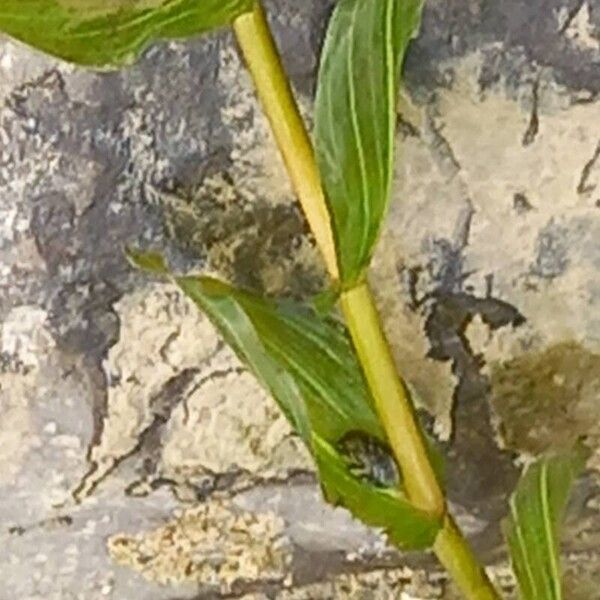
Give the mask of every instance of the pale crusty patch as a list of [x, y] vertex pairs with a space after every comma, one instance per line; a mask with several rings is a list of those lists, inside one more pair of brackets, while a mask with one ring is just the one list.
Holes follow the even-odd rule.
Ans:
[[[405, 567], [390, 569], [377, 569], [367, 572], [338, 575], [330, 580], [281, 591], [275, 595], [268, 597], [277, 600], [329, 600], [333, 599], [356, 600], [432, 600], [436, 599], [451, 600], [459, 600], [462, 596], [445, 574], [441, 572], [416, 570]], [[513, 600], [514, 596], [515, 580], [511, 569], [507, 566], [502, 565], [488, 569], [488, 573], [493, 582], [503, 593], [503, 597]], [[241, 600], [268, 600], [265, 594], [247, 594]]]
[[157, 529], [132, 535], [128, 534], [116, 534], [108, 540], [108, 550], [113, 560], [119, 565], [128, 567], [142, 574], [146, 579], [165, 585], [195, 583], [218, 588], [221, 593], [231, 593], [235, 582], [283, 582], [288, 574], [291, 560], [291, 548], [284, 534], [284, 522], [270, 513], [256, 514], [232, 509], [228, 502], [212, 501], [194, 508], [178, 511], [173, 519]]
[[243, 367], [232, 351], [220, 345], [220, 339], [213, 325], [176, 286], [166, 283], [155, 283], [124, 297], [114, 306], [122, 324], [119, 341], [110, 349], [105, 366], [108, 383], [108, 403], [101, 438], [90, 454], [94, 465], [77, 489], [77, 497], [85, 498], [123, 457], [134, 451], [140, 440], [140, 435], [154, 420], [152, 401], [163, 393], [166, 385], [186, 369], [197, 371], [184, 389], [165, 426], [160, 449], [160, 474], [184, 486], [192, 479], [227, 473], [238, 473], [242, 479], [272, 477], [285, 478], [290, 471], [314, 469], [309, 454], [300, 440], [293, 435], [289, 424], [275, 402]]

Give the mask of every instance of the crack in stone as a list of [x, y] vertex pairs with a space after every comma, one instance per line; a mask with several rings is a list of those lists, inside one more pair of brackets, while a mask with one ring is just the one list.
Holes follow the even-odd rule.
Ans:
[[591, 158], [584, 166], [576, 189], [577, 193], [581, 195], [592, 192], [597, 187], [594, 185], [588, 185], [588, 181], [595, 165], [600, 157], [600, 141], [599, 141]]
[[576, 4], [572, 9], [568, 11], [565, 21], [558, 31], [559, 35], [564, 35], [582, 8], [586, 1], [587, 0], [577, 0]]
[[539, 107], [539, 100], [540, 74], [538, 76], [534, 82], [532, 88], [532, 105], [530, 118], [528, 126], [522, 138], [522, 145], [525, 147], [531, 145], [535, 140], [539, 131], [539, 117], [538, 113]]
[[[162, 449], [162, 432], [169, 418], [165, 418], [164, 422], [152, 425], [140, 434], [140, 443], [136, 447], [135, 452], [130, 453], [127, 458], [135, 455], [142, 456], [142, 468], [144, 473], [141, 479], [135, 480], [127, 486], [125, 493], [131, 496], [146, 496], [152, 491], [167, 486], [177, 496], [180, 487], [184, 485], [192, 491], [196, 500], [204, 500], [214, 492], [220, 492], [229, 490], [235, 487], [238, 491], [252, 487], [255, 483], [251, 472], [243, 469], [226, 473], [215, 473], [205, 468], [206, 480], [199, 485], [187, 479], [183, 483], [170, 477], [164, 477], [159, 471], [160, 454]], [[187, 424], [189, 420], [189, 413], [188, 400], [199, 390], [208, 383], [234, 375], [241, 375], [248, 370], [242, 366], [234, 366], [229, 368], [213, 370], [199, 379], [193, 379], [182, 394], [183, 418], [183, 424]], [[209, 364], [225, 347], [224, 342], [220, 341], [216, 348], [204, 362]], [[294, 482], [298, 475], [303, 476], [309, 473], [301, 470], [293, 470], [283, 481]], [[248, 479], [248, 484], [242, 488], [236, 488], [237, 483]], [[261, 478], [260, 482], [269, 482], [270, 478]], [[273, 481], [282, 482], [281, 478], [274, 477]]]
[[18, 524], [7, 527], [7, 533], [12, 536], [21, 536], [36, 530], [43, 529], [63, 527], [70, 527], [73, 523], [73, 518], [69, 515], [58, 515], [58, 516], [45, 519], [36, 522], [28, 525], [24, 525]]
[[183, 482], [170, 477], [158, 476], [135, 481], [128, 485], [125, 491], [126, 495], [132, 497], [145, 497], [156, 490], [167, 487], [180, 502], [203, 502], [208, 500], [215, 494], [233, 494], [238, 495], [257, 487], [266, 487], [270, 485], [285, 485], [290, 487], [317, 484], [317, 478], [314, 472], [301, 469], [291, 470], [284, 476], [258, 477], [248, 470], [240, 469], [224, 473], [215, 473], [206, 471], [206, 478], [201, 484], [195, 483], [187, 479]]
[[184, 411], [183, 424], [186, 425], [189, 421], [189, 409], [188, 400], [192, 395], [206, 384], [219, 379], [223, 379], [231, 375], [241, 375], [247, 371], [247, 368], [243, 366], [236, 366], [218, 370], [211, 371], [209, 374], [197, 381], [186, 396], [183, 403]]
[[411, 122], [400, 113], [397, 118], [397, 129], [400, 133], [404, 139], [411, 137], [412, 138], [420, 138], [421, 136], [418, 128]]
[[453, 238], [455, 242], [455, 246], [462, 251], [468, 246], [472, 222], [474, 216], [476, 212], [471, 198], [465, 197], [466, 207], [462, 209], [458, 216], [457, 222], [454, 229]]
[[114, 458], [111, 465], [101, 477], [89, 483], [92, 476], [99, 468], [98, 462], [93, 461], [91, 467], [72, 492], [73, 499], [78, 503], [93, 493], [100, 483], [104, 481], [127, 459], [139, 453], [145, 445], [150, 443], [152, 439], [160, 440], [162, 430], [170, 418], [172, 413], [182, 400], [184, 392], [199, 371], [196, 367], [184, 370], [167, 381], [159, 392], [150, 401], [149, 406], [153, 414], [152, 422], [138, 434], [138, 442], [129, 452]]
[[429, 145], [434, 157], [440, 168], [449, 181], [453, 179], [460, 171], [462, 167], [453, 150], [451, 145], [447, 139], [443, 134], [443, 125], [437, 125], [435, 121], [435, 116], [432, 110], [427, 110], [425, 133], [431, 143]]

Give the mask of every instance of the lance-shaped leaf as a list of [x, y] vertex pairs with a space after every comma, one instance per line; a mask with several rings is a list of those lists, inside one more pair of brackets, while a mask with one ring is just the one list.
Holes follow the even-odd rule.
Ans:
[[[239, 290], [211, 277], [176, 277], [178, 285], [216, 325], [223, 337], [269, 391], [287, 414], [304, 413], [310, 425], [310, 431], [327, 440], [335, 441], [351, 430], [358, 430], [384, 441], [385, 434], [369, 402], [369, 396], [352, 348], [344, 329], [338, 322], [321, 316], [306, 306], [288, 302], [279, 303]], [[275, 386], [272, 374], [289, 382], [285, 388]], [[268, 361], [256, 363], [256, 357], [268, 357]], [[304, 406], [301, 410], [292, 409], [297, 404]], [[298, 420], [292, 420], [292, 424], [297, 430]], [[310, 436], [303, 436], [310, 446]], [[290, 390], [293, 386], [297, 390], [293, 395]], [[273, 367], [265, 369], [267, 362]]]
[[323, 317], [305, 306], [288, 303], [276, 303], [233, 288], [221, 282], [205, 277], [183, 277], [175, 279], [181, 288], [210, 318], [226, 340], [274, 397], [315, 457], [324, 493], [332, 503], [343, 505], [364, 522], [384, 529], [396, 544], [409, 548], [423, 548], [432, 544], [441, 524], [438, 520], [411, 505], [399, 489], [381, 488], [351, 472], [346, 461], [333, 446], [346, 433], [357, 430], [385, 441], [385, 435], [372, 408], [366, 387], [347, 335], [339, 323]]
[[585, 465], [585, 452], [578, 450], [571, 453], [540, 459], [526, 469], [510, 501], [510, 515], [505, 524], [505, 533], [509, 546], [512, 563], [518, 583], [522, 600], [562, 600], [559, 529], [572, 484]]
[[[348, 458], [339, 453], [338, 442], [348, 434], [359, 432], [385, 444], [385, 434], [372, 407], [370, 397], [346, 331], [340, 323], [298, 303], [276, 302], [239, 290], [212, 278], [187, 276], [175, 278], [177, 284], [211, 320], [226, 341], [263, 386], [269, 391], [315, 458], [325, 496], [333, 504], [345, 506], [357, 517], [368, 524], [385, 529], [395, 543], [408, 548], [422, 548], [432, 544], [440, 525], [439, 521], [410, 504], [400, 488], [382, 488], [349, 467]], [[128, 257], [133, 264], [154, 274], [166, 275], [166, 266], [159, 254], [128, 251]]]
[[419, 24], [423, 0], [339, 0], [333, 14], [324, 47], [318, 81], [315, 115], [315, 143], [318, 162], [332, 219], [342, 281], [345, 286], [354, 284], [362, 275], [370, 260], [388, 205], [393, 177], [396, 101], [400, 70], [405, 51]]
[[1, 0], [0, 5], [0, 30], [47, 53], [75, 63], [101, 67], [114, 67], [130, 63], [151, 41], [159, 39], [188, 37], [228, 24], [236, 17], [252, 8], [254, 0]]

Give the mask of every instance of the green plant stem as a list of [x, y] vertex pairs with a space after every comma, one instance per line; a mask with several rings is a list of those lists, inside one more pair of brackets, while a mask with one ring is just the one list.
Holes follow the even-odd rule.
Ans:
[[497, 600], [498, 596], [482, 567], [450, 515], [445, 514], [445, 500], [427, 453], [426, 444], [405, 387], [397, 373], [391, 351], [383, 330], [368, 284], [364, 283], [341, 294], [340, 303], [360, 361], [376, 405], [377, 412], [385, 428], [390, 445], [401, 467], [405, 489], [412, 502], [419, 507], [436, 515], [443, 515], [444, 522], [434, 544], [434, 551], [467, 599], [474, 600]]
[[428, 456], [424, 439], [416, 419], [404, 385], [398, 376], [393, 357], [381, 325], [380, 319], [367, 283], [363, 283], [342, 293], [340, 299], [341, 307], [368, 384], [375, 402], [376, 410], [385, 428], [389, 443], [401, 467], [405, 488], [410, 499], [418, 507], [436, 516], [442, 516], [445, 511], [444, 498]]
[[279, 148], [296, 194], [301, 200], [301, 206], [323, 257], [329, 274], [334, 280], [338, 279], [338, 270], [336, 253], [329, 215], [323, 192], [311, 142], [301, 117], [266, 18], [260, 2], [256, 2], [253, 12], [245, 14], [234, 21], [233, 26], [248, 68], [255, 82], [257, 92]]
[[433, 549], [439, 559], [465, 597], [470, 600], [500, 600], [500, 597], [490, 581], [484, 569], [478, 561], [467, 541], [462, 534], [451, 516], [447, 514], [445, 518], [444, 525], [437, 536]]
[[[402, 382], [399, 377], [368, 285], [363, 284], [342, 294], [341, 305], [380, 418], [400, 466], [409, 498], [418, 506], [445, 520], [434, 546], [434, 550], [468, 600], [489, 600], [499, 598], [462, 535], [446, 512], [445, 501], [427, 454], [424, 440]], [[339, 275], [331, 225], [312, 146], [286, 76], [262, 7], [257, 0], [254, 10], [238, 18], [234, 23], [235, 33], [294, 187], [332, 279], [338, 279]]]

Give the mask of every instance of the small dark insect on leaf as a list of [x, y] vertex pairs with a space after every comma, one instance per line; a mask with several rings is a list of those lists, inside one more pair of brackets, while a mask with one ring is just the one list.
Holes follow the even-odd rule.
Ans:
[[400, 481], [400, 473], [390, 448], [373, 436], [360, 431], [349, 431], [336, 444], [337, 450], [346, 461], [349, 471], [355, 476], [377, 487], [396, 487]]

